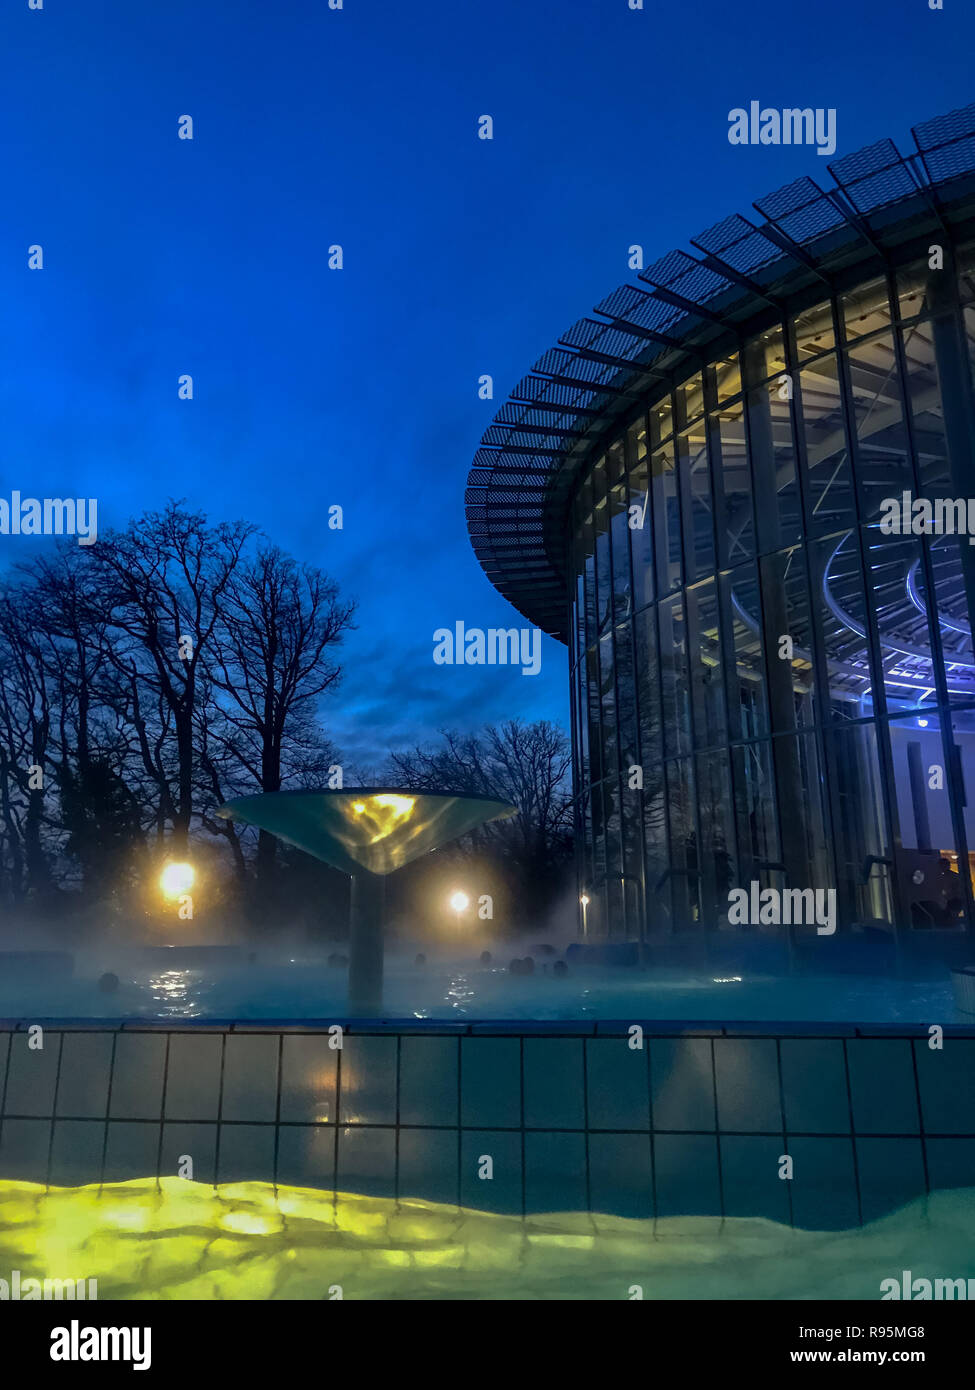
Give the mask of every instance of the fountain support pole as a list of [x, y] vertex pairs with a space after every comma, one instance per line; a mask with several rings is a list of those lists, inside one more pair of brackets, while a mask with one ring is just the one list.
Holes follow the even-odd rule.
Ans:
[[385, 879], [366, 870], [351, 875], [349, 980], [349, 1011], [355, 1016], [373, 1016], [381, 1011], [383, 998], [384, 941], [383, 932]]

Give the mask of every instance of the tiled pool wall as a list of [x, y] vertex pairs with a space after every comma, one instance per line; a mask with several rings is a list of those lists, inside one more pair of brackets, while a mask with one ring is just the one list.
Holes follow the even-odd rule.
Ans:
[[[507, 1213], [583, 1210], [635, 1217], [762, 1216], [808, 1229], [847, 1228], [875, 1219], [929, 1190], [975, 1185], [975, 1027], [945, 1027], [942, 1050], [931, 1050], [924, 1029], [643, 1024], [643, 1047], [632, 1047], [628, 1023], [525, 1025], [343, 1024], [341, 1050], [330, 1045], [329, 1025], [92, 1022], [43, 1025], [43, 1048], [31, 1048], [28, 1022], [0, 1024], [0, 1178], [66, 1186], [177, 1174], [183, 1156], [191, 1155], [195, 1180], [217, 1184], [249, 1180], [454, 1204]], [[793, 1159], [792, 1180], [778, 1177], [783, 1154]]]

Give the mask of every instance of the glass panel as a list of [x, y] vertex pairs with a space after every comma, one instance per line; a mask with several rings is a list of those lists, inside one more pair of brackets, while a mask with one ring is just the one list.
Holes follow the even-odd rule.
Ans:
[[694, 779], [691, 758], [686, 758], [669, 764], [667, 770], [670, 853], [669, 876], [672, 897], [675, 929], [690, 927], [700, 920], [699, 887], [699, 862], [695, 816]]
[[613, 632], [608, 632], [601, 639], [599, 644], [602, 729], [602, 777], [615, 780], [618, 774], [616, 705], [615, 701]]
[[[603, 783], [593, 783], [591, 790], [591, 798], [593, 833], [593, 898], [604, 892], [606, 875], [606, 846]], [[602, 912], [605, 924], [605, 902], [596, 910]]]
[[731, 738], [749, 738], [768, 735], [768, 717], [761, 623], [761, 610], [756, 565], [752, 563], [720, 577], [723, 599], [723, 615], [726, 633], [730, 622], [734, 687], [728, 697]]
[[634, 606], [638, 611], [654, 599], [656, 590], [654, 565], [653, 524], [650, 509], [649, 476], [648, 461], [644, 459], [635, 465], [630, 474], [628, 522], [632, 564]]
[[729, 890], [736, 885], [738, 875], [729, 766], [726, 751], [696, 757], [698, 812], [701, 834], [701, 850], [700, 859], [702, 908], [705, 922], [711, 926], [727, 916]]
[[631, 425], [627, 432], [627, 459], [630, 469], [647, 457], [647, 432], [645, 416], [641, 416], [638, 420]]
[[763, 383], [771, 377], [777, 378], [786, 372], [786, 364], [783, 326], [779, 324], [747, 343], [744, 355], [746, 385], [753, 386]]
[[622, 439], [611, 444], [607, 451], [606, 460], [607, 486], [616, 483], [624, 476], [624, 448]]
[[744, 886], [756, 878], [763, 887], [782, 886], [780, 873], [770, 867], [781, 861], [775, 810], [775, 793], [770, 744], [763, 741], [735, 747], [731, 750], [738, 846], [741, 862], [739, 868], [739, 883]]
[[951, 813], [947, 774], [948, 760], [937, 715], [932, 714], [890, 721], [888, 726], [893, 774], [894, 803], [891, 809], [895, 824], [897, 878], [905, 919], [916, 929], [964, 925], [964, 892], [958, 876], [959, 865]]
[[[583, 893], [591, 897], [594, 878], [594, 870], [592, 840], [593, 827], [592, 820], [592, 804], [590, 792], [586, 789], [583, 793], [582, 800], [582, 822], [583, 846], [582, 861], [583, 865], [582, 874]], [[588, 927], [588, 911], [583, 919]]]
[[800, 389], [806, 453], [808, 506], [810, 510], [810, 528], [833, 531], [856, 522], [838, 371], [835, 355], [829, 355], [800, 373]]
[[646, 785], [651, 767], [659, 767], [663, 758], [663, 744], [657, 660], [656, 612], [650, 609], [635, 618], [635, 629], [639, 700], [640, 759]]
[[926, 290], [932, 273], [925, 258], [895, 271], [895, 290], [897, 311], [900, 318], [905, 319], [914, 317], [926, 311], [928, 307]]
[[678, 470], [684, 490], [683, 514], [688, 533], [684, 548], [686, 582], [714, 573], [716, 566], [711, 487], [704, 420], [678, 438]]
[[595, 519], [592, 512], [592, 486], [587, 479], [580, 493], [579, 504], [583, 512], [583, 547], [585, 558], [584, 580], [585, 586], [585, 613], [586, 631], [585, 646], [589, 647], [596, 641], [598, 633], [596, 591], [595, 538]]
[[670, 894], [667, 884], [658, 894], [656, 886], [668, 867], [666, 793], [663, 760], [663, 737], [657, 664], [656, 613], [650, 608], [635, 618], [636, 653], [639, 701], [640, 764], [643, 770], [642, 803], [646, 861], [646, 879], [651, 928], [670, 925]]
[[890, 325], [892, 318], [886, 279], [881, 277], [855, 288], [840, 297], [839, 308], [847, 340], [862, 337]]
[[614, 611], [614, 621], [618, 623], [629, 618], [632, 609], [629, 546], [628, 504], [626, 483], [624, 479], [612, 485], [609, 497], [610, 523], [612, 551]]
[[839, 727], [826, 734], [826, 749], [829, 766], [839, 923], [844, 928], [853, 923], [888, 923], [892, 921], [891, 871], [893, 866], [890, 846], [887, 839], [875, 727], [871, 721], [863, 724]]
[[698, 372], [678, 387], [675, 392], [675, 399], [678, 416], [677, 428], [680, 428], [702, 415], [704, 411], [703, 380], [702, 372]]
[[589, 758], [589, 729], [588, 686], [584, 659], [575, 670], [575, 678], [577, 705], [577, 721], [582, 779], [587, 782], [590, 775]]
[[[951, 717], [951, 738], [955, 751], [953, 757], [958, 795], [965, 836], [967, 843], [967, 856], [970, 879], [975, 889], [975, 710], [954, 710]], [[966, 856], [963, 852], [955, 858], [955, 868], [962, 872]]]
[[873, 519], [880, 515], [882, 502], [893, 494], [913, 487], [913, 471], [907, 434], [903, 416], [901, 386], [894, 351], [892, 334], [885, 334], [848, 349], [853, 408], [858, 442], [858, 478], [861, 515], [864, 519]]
[[959, 291], [962, 301], [969, 301], [975, 298], [975, 241], [965, 246], [956, 248], [955, 256], [958, 273]]
[[668, 832], [667, 797], [663, 766], [658, 764], [651, 781], [645, 784], [643, 799], [644, 844], [648, 925], [651, 930], [666, 930], [672, 926], [671, 887], [668, 872], [670, 862]]
[[596, 569], [598, 630], [601, 635], [612, 622], [612, 572], [609, 533], [609, 512], [605, 460], [600, 460], [592, 474], [596, 544]]
[[759, 551], [773, 550], [800, 538], [802, 534], [801, 500], [798, 485], [792, 421], [791, 393], [783, 394], [777, 380], [749, 391], [747, 398], [749, 446], [755, 497], [765, 499], [775, 496], [776, 506], [756, 505], [756, 518]]
[[651, 449], [655, 449], [671, 437], [673, 430], [673, 409], [671, 396], [669, 394], [650, 407], [648, 418], [649, 422]]
[[836, 346], [831, 304], [827, 301], [804, 311], [796, 317], [794, 321], [797, 361], [800, 365], [809, 358], [829, 350]]
[[741, 366], [738, 353], [736, 352], [715, 362], [713, 367], [716, 395], [716, 399], [719, 404], [727, 401], [740, 393], [742, 389]]
[[870, 598], [875, 611], [889, 709], [909, 708], [932, 702], [935, 698], [931, 641], [921, 562], [920, 542], [911, 536], [883, 535], [875, 525], [864, 533], [868, 547]]
[[599, 718], [601, 701], [599, 680], [598, 647], [594, 646], [586, 652], [587, 707], [589, 726], [588, 739], [590, 755], [589, 780], [594, 783], [602, 779], [601, 736]]
[[857, 532], [850, 531], [811, 544], [813, 575], [812, 588], [815, 596], [829, 683], [829, 718], [857, 719], [871, 715], [873, 710], [872, 693], [873, 683], [869, 654], [867, 610]]
[[815, 735], [811, 733], [773, 738], [772, 751], [778, 805], [783, 809], [780, 821], [781, 855], [787, 887], [828, 889], [835, 885], [828, 847], [822, 798], [823, 778]]
[[686, 630], [682, 596], [674, 596], [658, 604], [661, 679], [663, 696], [664, 755], [671, 756], [691, 751], [689, 683], [687, 665]]
[[949, 480], [949, 463], [944, 428], [944, 411], [933, 343], [933, 325], [928, 321], [903, 330], [902, 337], [907, 375], [907, 394], [910, 407], [922, 494], [933, 497], [944, 490]]
[[803, 550], [800, 546], [759, 559], [759, 571], [765, 622], [765, 640], [768, 652], [767, 670], [772, 728], [776, 732], [813, 723], [813, 645]]
[[657, 566], [658, 591], [665, 593], [680, 586], [682, 550], [679, 502], [672, 444], [652, 454], [652, 509]]
[[577, 663], [586, 646], [585, 617], [585, 587], [584, 560], [581, 556], [582, 548], [582, 527], [577, 530], [577, 536], [574, 548], [576, 563], [576, 576], [573, 597], [572, 652], [572, 663]]
[[[606, 875], [610, 886], [618, 885], [622, 869], [622, 852], [619, 786], [615, 778], [611, 778], [603, 783], [603, 802], [605, 815], [606, 855]], [[615, 913], [611, 920], [616, 924], [621, 923], [621, 916]]]
[[[928, 547], [934, 582], [935, 608], [946, 671], [949, 699], [953, 705], [975, 700], [975, 660], [971, 632], [971, 623], [962, 561], [971, 566], [974, 557], [967, 549], [969, 542], [966, 537], [942, 536], [930, 539]], [[921, 597], [926, 591], [926, 585], [920, 566], [915, 576], [915, 587]]]
[[627, 817], [624, 821], [624, 866], [622, 887], [627, 939], [632, 940], [642, 940], [646, 933], [644, 921], [644, 894], [640, 823], [632, 823]]
[[694, 739], [697, 750], [720, 746], [727, 742], [726, 718], [716, 583], [713, 579], [687, 590], [688, 635], [690, 640], [690, 660], [694, 715]]
[[617, 710], [619, 729], [619, 748], [622, 780], [626, 786], [630, 767], [639, 764], [637, 729], [636, 686], [631, 635], [629, 624], [624, 624], [617, 628], [615, 650], [617, 689]]
[[716, 454], [715, 477], [723, 497], [724, 528], [726, 533], [727, 563], [730, 568], [754, 555], [754, 524], [752, 512], [751, 481], [749, 463], [745, 441], [744, 406], [739, 402], [716, 413], [714, 417]]

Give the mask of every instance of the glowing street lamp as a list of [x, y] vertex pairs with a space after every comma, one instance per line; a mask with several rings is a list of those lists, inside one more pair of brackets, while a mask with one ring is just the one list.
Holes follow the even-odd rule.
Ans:
[[195, 870], [191, 864], [184, 862], [171, 862], [164, 867], [159, 880], [159, 887], [164, 896], [171, 899], [179, 898], [190, 891], [195, 881]]
[[583, 892], [580, 898], [580, 903], [582, 907], [583, 927], [583, 935], [587, 937], [587, 910], [590, 900], [589, 896]]
[[470, 901], [468, 895], [461, 891], [456, 891], [452, 895], [449, 901], [451, 908], [455, 911], [458, 925], [459, 926], [461, 914], [468, 908]]

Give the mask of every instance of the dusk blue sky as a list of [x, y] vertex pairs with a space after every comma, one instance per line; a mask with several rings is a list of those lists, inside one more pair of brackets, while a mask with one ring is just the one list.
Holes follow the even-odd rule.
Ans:
[[[938, 13], [924, 0], [821, 0], [816, 5], [700, 0], [629, 10], [627, 0], [353, 0], [335, 12], [322, 0], [46, 0], [43, 12], [4, 0], [0, 22], [4, 123], [0, 372], [0, 495], [97, 496], [101, 531], [178, 496], [217, 519], [251, 519], [300, 559], [326, 568], [360, 604], [357, 630], [345, 645], [346, 680], [322, 714], [348, 759], [375, 763], [389, 748], [513, 715], [567, 720], [566, 649], [545, 638], [542, 672], [434, 666], [432, 634], [438, 626], [508, 626], [516, 616], [485, 579], [466, 537], [465, 478], [482, 432], [510, 388], [562, 331], [626, 278], [626, 247], [639, 241], [650, 259], [803, 173], [828, 181], [827, 161], [810, 148], [731, 146], [727, 112], [745, 105], [836, 107], [840, 156], [888, 134], [908, 150], [910, 125], [975, 99], [975, 15], [968, 0], [948, 0]], [[44, 542], [0, 537], [0, 562]], [[27, 270], [27, 246], [44, 245], [44, 271]], [[179, 374], [194, 375], [195, 400], [177, 400]], [[480, 374], [494, 376], [496, 400], [477, 400]], [[327, 508], [344, 506], [345, 531], [327, 530]], [[344, 246], [344, 270], [326, 269], [329, 244]], [[494, 141], [476, 139], [477, 117], [494, 117]], [[176, 139], [180, 115], [194, 117], [194, 141]]]

